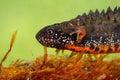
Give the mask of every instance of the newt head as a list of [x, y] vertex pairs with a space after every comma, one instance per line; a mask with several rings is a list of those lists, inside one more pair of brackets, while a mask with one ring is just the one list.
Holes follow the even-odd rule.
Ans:
[[45, 46], [50, 47], [56, 48], [63, 49], [66, 44], [73, 44], [74, 42], [75, 40], [76, 42], [76, 35], [75, 34], [71, 35], [67, 30], [65, 33], [65, 29], [64, 31], [60, 25], [54, 25], [52, 26], [48, 26], [42, 29], [37, 33], [36, 38], [41, 44]]
[[39, 42], [43, 45], [47, 47], [51, 47], [60, 49], [64, 49], [65, 46], [69, 44], [72, 45], [78, 40], [78, 31], [80, 30], [76, 30], [76, 28], [75, 27], [65, 26], [58, 24], [53, 24], [55, 25], [48, 26], [42, 29], [36, 34], [36, 38], [38, 41]]

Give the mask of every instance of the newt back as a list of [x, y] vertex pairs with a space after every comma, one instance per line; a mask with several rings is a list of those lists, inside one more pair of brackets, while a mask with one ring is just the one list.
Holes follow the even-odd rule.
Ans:
[[103, 53], [107, 53], [120, 52], [120, 6], [118, 9], [117, 7], [113, 10], [109, 7], [105, 13], [104, 9], [100, 14], [98, 10], [97, 10], [94, 12], [90, 11], [88, 15], [84, 13], [82, 16], [77, 16], [76, 18], [69, 21], [66, 21], [61, 23], [57, 23], [46, 27], [41, 30], [37, 33], [36, 38], [42, 45], [49, 47], [51, 47], [59, 49], [64, 49], [71, 50], [77, 52], [93, 53], [94, 54]]

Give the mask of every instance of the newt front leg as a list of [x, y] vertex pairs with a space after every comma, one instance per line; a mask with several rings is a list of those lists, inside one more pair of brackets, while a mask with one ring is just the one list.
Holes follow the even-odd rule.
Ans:
[[84, 27], [78, 27], [78, 29], [74, 32], [70, 33], [70, 35], [77, 33], [77, 42], [80, 43], [83, 38], [86, 34], [86, 31]]

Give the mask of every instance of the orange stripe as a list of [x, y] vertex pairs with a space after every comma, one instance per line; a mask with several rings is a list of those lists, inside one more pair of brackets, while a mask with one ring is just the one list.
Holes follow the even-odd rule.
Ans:
[[[65, 48], [65, 49], [70, 50], [77, 52], [81, 52], [86, 53], [86, 52], [92, 54], [100, 54], [101, 52], [102, 50], [103, 52], [104, 53], [108, 53], [109, 47], [109, 45], [99, 45], [94, 47], [94, 49], [90, 49], [90, 46], [81, 47], [81, 46], [70, 45], [66, 45]], [[111, 50], [111, 52], [109, 53], [118, 52], [120, 52], [120, 45], [117, 49], [117, 50], [116, 52], [115, 48], [114, 44], [111, 44], [111, 48], [110, 46]], [[96, 47], [100, 49], [97, 51], [95, 51]]]

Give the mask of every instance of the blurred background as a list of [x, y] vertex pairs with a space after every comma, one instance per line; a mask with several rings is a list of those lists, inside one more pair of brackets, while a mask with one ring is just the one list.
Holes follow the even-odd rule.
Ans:
[[[100, 12], [103, 8], [104, 9], [106, 10], [109, 5], [113, 10], [115, 6], [120, 6], [120, 0], [0, 0], [0, 61], [9, 47], [10, 40], [13, 32], [17, 30], [18, 30], [18, 32], [13, 48], [11, 52], [4, 63], [4, 65], [7, 65], [14, 61], [18, 59], [25, 59], [23, 60], [28, 61], [32, 60], [41, 55], [44, 53], [43, 46], [38, 43], [35, 38], [36, 33], [42, 28], [45, 26], [52, 24], [69, 20], [76, 17], [78, 15], [82, 15], [84, 12], [87, 13], [91, 10], [95, 11], [97, 8]], [[53, 54], [55, 54], [55, 49], [48, 48], [48, 53]], [[116, 57], [120, 54], [111, 55], [110, 58]]]

